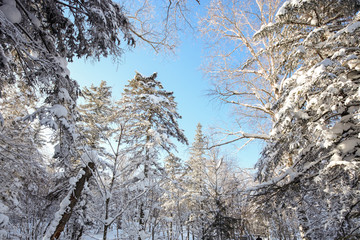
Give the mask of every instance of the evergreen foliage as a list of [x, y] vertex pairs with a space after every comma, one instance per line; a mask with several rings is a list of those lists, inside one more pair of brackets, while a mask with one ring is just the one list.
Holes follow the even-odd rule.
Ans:
[[[284, 212], [290, 206], [295, 211], [302, 239], [331, 239], [354, 238], [360, 236], [357, 227], [359, 223], [358, 212], [359, 202], [358, 181], [359, 171], [358, 142], [359, 124], [358, 118], [359, 110], [359, 39], [360, 27], [358, 15], [360, 4], [356, 1], [289, 1], [284, 4], [277, 13], [277, 31], [282, 31], [285, 39], [294, 39], [278, 47], [293, 60], [291, 64], [296, 70], [292, 76], [284, 80], [281, 85], [281, 96], [272, 109], [276, 113], [270, 141], [264, 151], [261, 159], [257, 165], [259, 169], [257, 177], [262, 183], [258, 187], [258, 194], [265, 194], [266, 201], [275, 201]], [[263, 27], [263, 34], [271, 33], [274, 28]]]
[[207, 201], [206, 192], [206, 185], [205, 181], [206, 177], [206, 152], [207, 142], [205, 137], [202, 132], [202, 125], [198, 122], [195, 138], [193, 143], [190, 149], [190, 157], [186, 163], [187, 167], [186, 176], [185, 174], [186, 180], [185, 185], [187, 190], [186, 194], [186, 198], [187, 204], [189, 210], [188, 223], [195, 237], [200, 239], [204, 237], [207, 223], [206, 213], [205, 209], [208, 205]]
[[[156, 80], [156, 73], [148, 77], [144, 77], [138, 72], [125, 88], [122, 97], [118, 103], [121, 107], [120, 114], [128, 122], [127, 131], [130, 156], [129, 157], [129, 162], [126, 167], [127, 174], [134, 178], [133, 194], [138, 194], [142, 192], [146, 192], [137, 203], [138, 212], [130, 212], [128, 217], [134, 221], [138, 221], [138, 225], [132, 222], [132, 226], [125, 228], [132, 237], [136, 236], [140, 239], [144, 239], [149, 234], [147, 224], [152, 230], [155, 226], [156, 218], [153, 217], [160, 208], [154, 203], [159, 200], [161, 191], [157, 184], [162, 180], [164, 172], [158, 161], [162, 150], [169, 153], [176, 147], [171, 141], [171, 137], [182, 143], [188, 143], [182, 129], [179, 128], [177, 120], [182, 117], [177, 113], [177, 104], [174, 100], [173, 93], [164, 90], [162, 84]], [[130, 220], [128, 224], [131, 224]]]
[[[240, 130], [225, 132], [230, 139], [218, 143], [206, 133], [199, 122], [187, 161], [175, 155], [176, 143], [189, 144], [178, 122], [180, 117], [173, 92], [164, 89], [156, 73], [146, 78], [138, 72], [126, 85], [120, 99], [112, 100], [112, 88], [103, 80], [98, 86], [85, 87], [81, 92], [76, 81], [70, 78], [67, 62], [77, 58], [121, 57], [124, 47], [136, 45], [133, 36], [156, 49], [173, 48], [174, 38], [168, 34], [179, 26], [176, 20], [180, 11], [182, 17], [186, 1], [165, 1], [166, 10], [163, 29], [153, 28], [149, 21], [151, 4], [146, 0], [140, 7], [132, 1], [120, 5], [110, 0], [65, 1], [1, 0], [0, 8], [0, 239], [80, 239], [100, 235], [105, 240], [116, 231], [121, 239], [183, 239], [236, 239], [244, 235], [260, 235], [278, 239], [360, 239], [360, 211], [360, 139], [360, 4], [359, 0], [270, 0], [245, 2], [235, 0], [211, 1], [208, 16], [202, 19], [202, 32], [211, 39], [216, 51], [208, 66], [208, 74], [217, 79], [214, 92], [222, 101], [232, 104], [240, 115], [240, 126], [250, 130], [249, 123], [253, 126], [254, 134]], [[257, 165], [257, 170], [237, 169], [217, 147], [248, 138], [244, 145], [256, 139], [267, 141]]]

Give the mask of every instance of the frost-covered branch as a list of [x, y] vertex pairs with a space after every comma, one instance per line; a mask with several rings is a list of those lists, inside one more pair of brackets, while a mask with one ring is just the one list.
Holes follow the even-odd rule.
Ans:
[[[209, 54], [207, 57], [207, 66], [203, 69], [213, 81], [214, 89], [213, 95], [221, 101], [233, 105], [235, 115], [242, 127], [246, 127], [251, 134], [258, 139], [267, 140], [268, 137], [258, 133], [267, 133], [274, 120], [274, 113], [271, 109], [279, 97], [279, 84], [283, 70], [279, 65], [283, 60], [277, 54], [276, 42], [281, 41], [282, 37], [274, 35], [269, 36], [265, 39], [256, 39], [251, 36], [263, 25], [267, 24], [271, 25], [275, 18], [274, 14], [276, 13], [281, 1], [274, 0], [262, 1], [233, 1], [212, 1], [208, 9], [208, 16], [202, 19], [203, 26], [202, 33], [207, 37], [210, 48]], [[253, 137], [247, 134], [239, 136], [232, 140], [226, 141], [222, 145], [235, 142], [239, 140]], [[259, 131], [261, 125], [263, 131]], [[225, 131], [223, 135], [228, 136]]]
[[96, 165], [92, 162], [88, 162], [88, 164], [80, 170], [76, 178], [77, 179], [70, 179], [70, 184], [71, 186], [69, 192], [63, 200], [60, 205], [60, 209], [55, 213], [55, 217], [52, 221], [47, 230], [43, 238], [44, 240], [51, 239], [51, 240], [58, 239], [60, 236], [71, 216], [75, 206], [78, 202], [81, 196], [83, 189], [85, 185], [89, 180], [93, 174], [92, 173]]
[[229, 136], [237, 136], [236, 138], [231, 140], [227, 141], [212, 145], [209, 147], [207, 148], [210, 149], [221, 146], [236, 142], [237, 141], [244, 139], [248, 139], [251, 141], [255, 139], [268, 140], [270, 139], [270, 136], [265, 134], [254, 134], [242, 132], [238, 132], [234, 133], [228, 133]]

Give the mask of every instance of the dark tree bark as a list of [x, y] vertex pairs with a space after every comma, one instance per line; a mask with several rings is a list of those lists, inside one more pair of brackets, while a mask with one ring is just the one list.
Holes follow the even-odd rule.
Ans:
[[75, 188], [71, 188], [72, 193], [70, 195], [69, 203], [67, 207], [65, 208], [66, 210], [63, 214], [54, 231], [51, 235], [50, 239], [53, 240], [58, 239], [63, 230], [64, 230], [65, 226], [69, 220], [73, 211], [73, 210], [81, 196], [83, 190], [86, 182], [88, 182], [92, 175], [95, 165], [93, 162], [89, 162], [87, 166], [83, 167], [80, 171], [84, 171], [85, 172], [82, 176], [76, 183]]

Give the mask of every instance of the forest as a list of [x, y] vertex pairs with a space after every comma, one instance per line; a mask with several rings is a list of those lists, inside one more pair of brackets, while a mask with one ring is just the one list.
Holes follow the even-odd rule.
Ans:
[[[90, 239], [161, 240], [224, 240], [228, 239], [319, 240], [355, 240], [360, 238], [360, 0], [68, 0], [0, 0], [0, 239], [21, 240]], [[198, 121], [194, 139], [188, 139], [178, 120], [182, 118], [173, 92], [164, 88], [156, 73], [146, 76], [134, 71], [134, 77], [127, 82], [120, 96], [115, 95], [106, 81], [83, 87], [71, 75], [67, 65], [75, 59], [89, 59], [94, 62], [108, 57], [120, 65], [122, 57], [135, 48], [144, 47], [159, 54], [173, 54], [180, 44], [181, 34], [191, 34], [201, 39], [207, 46], [202, 72], [211, 80], [211, 97], [232, 109], [232, 117], [238, 124], [236, 130], [218, 126], [216, 133], [208, 131]], [[245, 150], [251, 143], [262, 147], [261, 155], [253, 169], [242, 169], [229, 159], [226, 148], [231, 143]], [[183, 160], [175, 150], [179, 144], [189, 145], [189, 157]]]

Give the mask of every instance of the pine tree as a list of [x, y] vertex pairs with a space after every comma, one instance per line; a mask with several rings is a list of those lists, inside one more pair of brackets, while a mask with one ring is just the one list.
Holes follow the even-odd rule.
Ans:
[[193, 143], [190, 149], [190, 156], [186, 164], [187, 168], [185, 177], [187, 178], [185, 183], [187, 192], [186, 195], [187, 202], [189, 214], [188, 219], [188, 227], [191, 227], [191, 231], [193, 235], [200, 239], [204, 236], [207, 222], [206, 221], [205, 207], [206, 205], [206, 185], [205, 181], [206, 177], [206, 150], [207, 144], [206, 139], [202, 132], [202, 125], [198, 122], [195, 138]]
[[184, 238], [183, 233], [183, 227], [185, 226], [186, 216], [186, 210], [184, 194], [185, 193], [183, 177], [185, 175], [184, 170], [185, 170], [180, 158], [179, 158], [172, 154], [170, 154], [165, 160], [165, 164], [164, 168], [167, 175], [167, 179], [164, 185], [164, 193], [162, 197], [161, 216], [164, 220], [166, 227], [168, 238], [170, 240], [180, 239]]
[[[92, 197], [91, 201], [90, 208], [94, 208], [92, 211], [93, 218], [98, 218], [101, 216], [103, 224], [103, 240], [107, 239], [107, 234], [109, 227], [120, 218], [121, 212], [126, 210], [120, 207], [128, 204], [124, 198], [128, 194], [126, 181], [130, 180], [126, 176], [126, 161], [131, 154], [128, 146], [130, 126], [128, 124], [129, 116], [124, 116], [120, 106], [111, 100], [111, 87], [107, 86], [105, 81], [102, 81], [98, 87], [92, 86], [89, 88], [84, 88], [83, 94], [84, 98], [84, 104], [80, 105], [79, 110], [83, 121], [81, 125], [85, 145], [89, 146], [97, 152], [98, 156], [94, 160], [96, 164], [96, 172], [95, 179], [97, 183], [90, 186], [94, 195], [98, 197]], [[97, 208], [99, 204], [103, 208]]]
[[187, 139], [178, 125], [177, 120], [180, 116], [177, 112], [176, 107], [177, 105], [174, 99], [173, 93], [165, 90], [160, 82], [155, 80], [156, 73], [149, 77], [143, 77], [138, 72], [125, 88], [121, 100], [118, 102], [121, 107], [121, 114], [128, 122], [129, 147], [128, 151], [131, 152], [130, 159], [127, 169], [128, 173], [134, 177], [135, 187], [137, 193], [142, 192], [147, 192], [148, 200], [144, 197], [138, 201], [138, 213], [132, 219], [138, 219], [138, 227], [134, 227], [139, 239], [144, 239], [146, 235], [147, 224], [150, 224], [150, 217], [154, 210], [154, 202], [150, 201], [152, 198], [157, 201], [159, 194], [156, 184], [159, 180], [162, 170], [158, 162], [160, 152], [163, 151], [169, 152], [175, 148], [175, 144], [171, 142], [170, 136], [182, 143], [187, 143]]
[[220, 155], [220, 149], [213, 148], [208, 151], [207, 156], [208, 156], [205, 163], [206, 171], [205, 177], [206, 187], [207, 190], [205, 195], [207, 200], [206, 213], [207, 222], [206, 229], [203, 239], [234, 239], [236, 231], [239, 231], [239, 226], [241, 222], [240, 215], [233, 210], [240, 207], [242, 212], [242, 207], [240, 202], [234, 201], [233, 197], [236, 196], [239, 190], [240, 181], [235, 178], [235, 173], [231, 168], [225, 157]]
[[116, 119], [116, 110], [115, 106], [112, 102], [112, 96], [111, 87], [107, 86], [105, 81], [101, 81], [100, 85], [97, 87], [93, 85], [89, 88], [85, 87], [82, 91], [85, 103], [79, 105], [79, 112], [81, 116], [81, 122], [83, 126], [80, 131], [82, 135], [81, 137], [85, 140], [85, 145], [91, 146], [94, 149], [98, 150], [103, 149], [104, 150], [102, 145], [108, 141], [112, 136], [112, 134], [115, 132], [111, 129], [115, 127], [113, 125]]
[[[263, 34], [273, 34], [275, 30], [283, 34], [284, 40], [279, 46], [283, 54], [289, 56], [289, 61], [282, 66], [287, 69], [290, 64], [295, 72], [281, 83], [281, 96], [273, 108], [276, 114], [271, 138], [258, 164], [259, 171], [257, 177], [262, 183], [257, 190], [259, 195], [265, 194], [265, 198], [258, 198], [265, 202], [272, 201], [278, 209], [293, 208], [297, 217], [300, 235], [305, 239], [330, 239], [355, 238], [359, 237], [359, 200], [358, 184], [359, 170], [359, 150], [360, 143], [358, 139], [359, 127], [359, 78], [360, 74], [359, 45], [360, 23], [359, 15], [360, 5], [359, 1], [339, 0], [328, 1], [286, 1], [277, 14], [277, 24], [263, 27]], [[287, 205], [281, 204], [287, 201]]]
[[[96, 204], [103, 206], [97, 214], [103, 219], [104, 225], [104, 239], [106, 239], [108, 225], [107, 222], [108, 221], [111, 201], [111, 197], [117, 169], [117, 163], [118, 159], [115, 152], [111, 154], [110, 150], [112, 146], [112, 139], [114, 133], [116, 110], [111, 98], [112, 96], [111, 87], [107, 86], [105, 81], [101, 81], [100, 85], [98, 86], [91, 85], [90, 89], [86, 87], [82, 90], [82, 95], [84, 99], [84, 104], [79, 105], [79, 112], [82, 120], [79, 124], [80, 132], [82, 133], [81, 140], [83, 138], [84, 146], [88, 146], [89, 149], [95, 150], [100, 157], [96, 157], [92, 160], [96, 163], [95, 167], [98, 173], [95, 177], [97, 182], [97, 191], [94, 191], [94, 195], [98, 196], [98, 199], [94, 199], [90, 202]], [[109, 170], [112, 176], [109, 176]], [[90, 207], [96, 208], [94, 205]]]
[[[0, 129], [0, 179], [1, 183], [0, 192], [0, 204], [4, 209], [8, 209], [7, 213], [0, 218], [8, 220], [0, 224], [0, 228], [8, 233], [12, 231], [22, 232], [22, 235], [27, 238], [36, 237], [40, 237], [45, 227], [49, 212], [39, 208], [38, 205], [47, 205], [49, 202], [45, 199], [48, 189], [46, 182], [51, 182], [51, 178], [46, 170], [45, 161], [47, 157], [40, 151], [46, 144], [43, 130], [37, 121], [30, 123], [23, 120], [29, 113], [35, 109], [36, 99], [31, 89], [23, 83], [19, 82], [15, 85], [8, 85], [3, 89], [6, 89], [0, 100], [0, 110], [3, 115], [3, 119]], [[27, 227], [32, 224], [31, 228]]]

